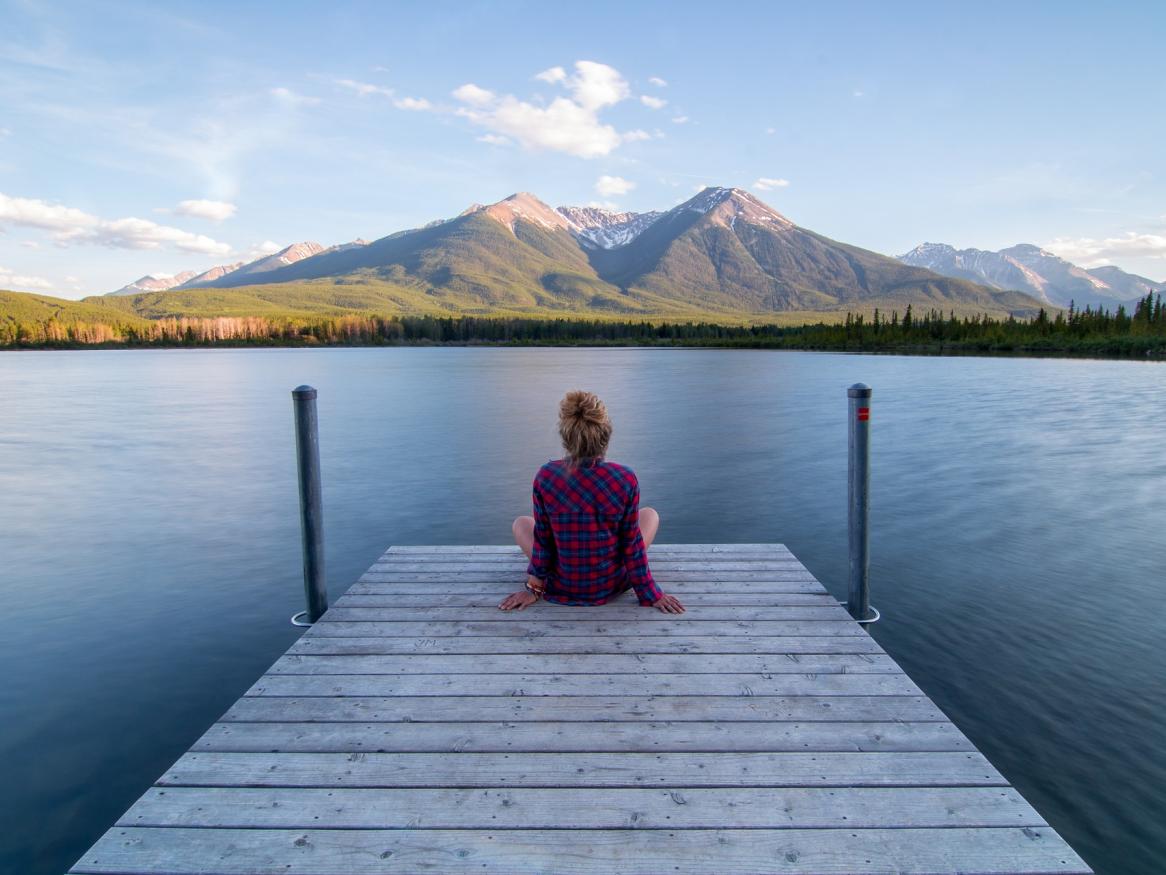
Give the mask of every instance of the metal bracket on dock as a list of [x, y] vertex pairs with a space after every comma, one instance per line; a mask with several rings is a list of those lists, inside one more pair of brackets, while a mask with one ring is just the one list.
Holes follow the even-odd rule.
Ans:
[[311, 627], [314, 623], [302, 621], [298, 618], [305, 617], [309, 612], [305, 610], [293, 615], [290, 621], [292, 625], [302, 627]]
[[[865, 619], [854, 620], [856, 622], [864, 625], [877, 623], [881, 618], [881, 613], [872, 605], [868, 605], [868, 608], [875, 616]], [[843, 607], [847, 607], [847, 603], [839, 601], [839, 605]]]

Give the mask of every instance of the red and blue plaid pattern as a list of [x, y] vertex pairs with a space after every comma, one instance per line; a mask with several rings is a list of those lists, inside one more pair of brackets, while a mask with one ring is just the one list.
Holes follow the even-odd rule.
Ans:
[[631, 468], [602, 460], [586, 460], [572, 466], [562, 459], [543, 464], [533, 481], [534, 527], [533, 550], [527, 573], [539, 583], [528, 582], [528, 589], [553, 602], [572, 605], [601, 604], [632, 586], [641, 605], [653, 605], [663, 594], [651, 576], [639, 523], [639, 484]]

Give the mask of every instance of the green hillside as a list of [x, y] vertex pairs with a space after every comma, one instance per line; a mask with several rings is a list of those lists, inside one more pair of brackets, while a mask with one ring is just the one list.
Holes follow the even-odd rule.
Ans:
[[129, 325], [147, 325], [147, 319], [140, 315], [114, 305], [111, 300], [101, 297], [88, 298], [83, 301], [73, 301], [37, 294], [0, 290], [0, 323], [43, 323], [53, 320], [63, 323], [85, 322], [90, 323], [113, 322]]

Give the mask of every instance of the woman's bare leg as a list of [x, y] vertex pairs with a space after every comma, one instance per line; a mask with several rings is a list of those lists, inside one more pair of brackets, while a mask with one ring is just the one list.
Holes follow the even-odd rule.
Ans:
[[659, 513], [654, 509], [650, 507], [641, 507], [639, 510], [639, 525], [644, 543], [645, 549], [652, 544], [658, 532], [660, 521]]
[[533, 545], [533, 535], [535, 524], [534, 516], [519, 516], [513, 521], [512, 530], [515, 541], [529, 560], [531, 556]]

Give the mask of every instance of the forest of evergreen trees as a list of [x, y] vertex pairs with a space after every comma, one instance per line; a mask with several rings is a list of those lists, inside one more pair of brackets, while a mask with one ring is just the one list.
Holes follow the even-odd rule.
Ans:
[[317, 319], [252, 317], [172, 318], [126, 324], [73, 322], [0, 322], [0, 348], [32, 349], [36, 348], [383, 345], [459, 344], [554, 345], [650, 345], [937, 353], [1058, 353], [1103, 356], [1166, 357], [1166, 319], [1162, 312], [1162, 296], [1151, 293], [1137, 302], [1133, 312], [1073, 307], [1052, 317], [1043, 309], [1035, 319], [960, 317], [933, 309], [920, 315], [909, 306], [903, 314], [847, 315], [842, 323], [783, 327], [775, 325], [734, 326], [705, 322], [627, 322], [568, 318], [412, 317], [345, 316]]

